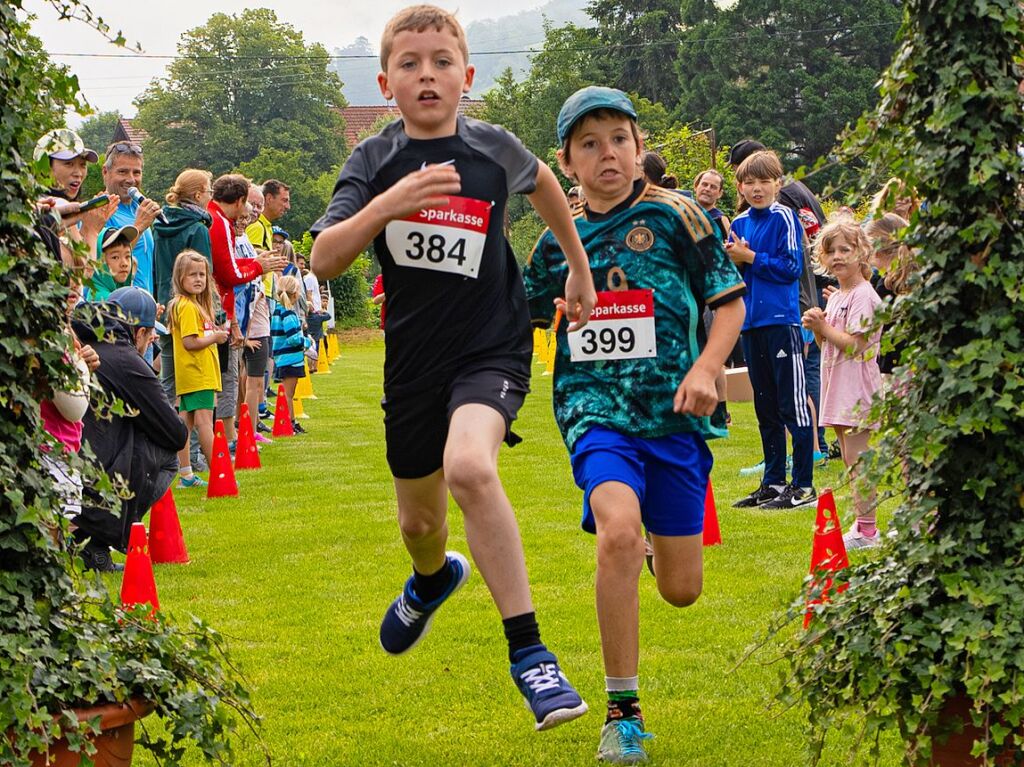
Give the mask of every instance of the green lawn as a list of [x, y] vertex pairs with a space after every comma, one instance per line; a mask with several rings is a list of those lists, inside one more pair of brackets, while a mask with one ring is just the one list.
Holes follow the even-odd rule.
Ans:
[[[318, 400], [306, 402], [308, 435], [278, 441], [262, 451], [263, 470], [238, 473], [240, 497], [207, 501], [200, 491], [175, 491], [192, 564], [157, 566], [156, 575], [162, 609], [180, 618], [197, 614], [230, 637], [234, 657], [248, 678], [276, 765], [322, 767], [329, 765], [587, 765], [593, 763], [605, 700], [593, 596], [594, 542], [578, 528], [580, 500], [550, 408], [551, 380], [536, 366], [532, 390], [516, 427], [525, 443], [501, 454], [501, 474], [520, 521], [542, 635], [593, 710], [586, 717], [552, 731], [538, 734], [510, 678], [500, 619], [478, 574], [439, 614], [430, 637], [412, 653], [398, 658], [386, 655], [376, 642], [380, 618], [410, 570], [395, 522], [393, 490], [385, 461], [381, 409], [382, 341], [344, 344], [330, 375], [313, 377]], [[649, 730], [657, 735], [649, 748], [654, 765], [713, 767], [758, 766], [792, 767], [803, 762], [804, 711], [780, 712], [770, 701], [783, 665], [769, 648], [737, 668], [742, 653], [798, 590], [809, 564], [814, 509], [778, 513], [733, 510], [729, 503], [752, 489], [757, 479], [739, 477], [738, 470], [759, 460], [759, 443], [751, 405], [733, 405], [733, 437], [713, 443], [716, 463], [713, 475], [724, 545], [705, 550], [705, 593], [696, 605], [679, 611], [662, 602], [646, 571], [641, 583], [641, 694]], [[250, 738], [238, 741], [238, 765], [260, 765], [262, 756]], [[452, 511], [450, 546], [467, 553], [459, 513]], [[843, 484], [838, 462], [815, 476], [818, 487]], [[843, 741], [839, 738], [823, 764], [849, 764]], [[898, 764], [895, 744], [888, 743], [881, 764]], [[848, 518], [846, 494], [839, 494], [840, 511]]]

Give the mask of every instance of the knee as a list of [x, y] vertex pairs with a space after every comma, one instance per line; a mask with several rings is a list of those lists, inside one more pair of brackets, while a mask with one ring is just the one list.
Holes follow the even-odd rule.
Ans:
[[598, 542], [598, 564], [613, 567], [617, 569], [630, 569], [635, 568], [639, 572], [644, 556], [644, 541], [639, 529], [631, 529], [624, 526], [619, 526], [599, 531]]
[[404, 539], [414, 541], [425, 539], [437, 533], [444, 523], [443, 517], [425, 509], [402, 509], [399, 513], [399, 526]]
[[471, 454], [463, 452], [450, 456], [446, 456], [444, 470], [445, 479], [452, 494], [456, 501], [461, 503], [460, 499], [470, 497], [497, 480], [497, 467], [490, 461], [488, 456]]
[[658, 579], [658, 589], [663, 599], [672, 606], [682, 608], [694, 604], [699, 598], [702, 592], [702, 578], [695, 581], [677, 580], [663, 582], [662, 579]]

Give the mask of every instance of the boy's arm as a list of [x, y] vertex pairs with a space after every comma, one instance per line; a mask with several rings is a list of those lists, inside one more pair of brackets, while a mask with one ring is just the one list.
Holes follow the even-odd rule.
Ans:
[[745, 306], [742, 298], [738, 297], [716, 309], [706, 346], [678, 388], [674, 398], [673, 407], [674, 412], [698, 416], [711, 416], [719, 401], [715, 383], [715, 379], [736, 343], [745, 317]]
[[565, 296], [567, 304], [567, 316], [571, 323], [568, 330], [573, 332], [584, 326], [588, 321], [597, 299], [586, 253], [575, 227], [564, 193], [550, 168], [545, 163], [538, 163], [536, 188], [528, 197], [532, 205], [550, 229], [560, 245], [568, 266], [568, 273], [565, 285]]
[[328, 226], [317, 235], [311, 253], [311, 269], [318, 279], [325, 280], [333, 278], [344, 272], [356, 258], [390, 221], [407, 217], [428, 207], [448, 207], [448, 196], [460, 192], [461, 184], [458, 173], [452, 165], [433, 165], [409, 174], [384, 192], [373, 198], [353, 215]]
[[756, 277], [777, 283], [788, 284], [799, 279], [803, 271], [803, 231], [794, 211], [786, 208], [783, 215], [779, 215], [773, 230], [769, 249], [755, 254], [751, 264]]

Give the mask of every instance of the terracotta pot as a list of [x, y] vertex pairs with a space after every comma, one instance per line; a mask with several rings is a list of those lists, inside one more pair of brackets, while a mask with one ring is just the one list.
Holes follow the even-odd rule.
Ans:
[[[970, 714], [971, 708], [970, 699], [963, 695], [959, 695], [946, 701], [942, 711], [942, 733], [936, 733], [933, 742], [932, 757], [930, 763], [932, 767], [981, 767], [984, 763], [982, 759], [970, 756], [974, 741], [981, 736], [983, 730], [972, 723]], [[993, 763], [997, 767], [1005, 767], [1012, 764], [1014, 748], [1012, 737], [1009, 744], [1002, 754], [996, 757]], [[957, 722], [962, 723], [962, 730], [957, 733]], [[947, 740], [944, 732], [950, 732]]]
[[[108, 704], [74, 711], [80, 722], [100, 716], [101, 733], [92, 740], [98, 750], [93, 757], [96, 767], [127, 767], [131, 764], [134, 745], [134, 722], [151, 713], [155, 705], [140, 699], [133, 699], [129, 704]], [[32, 755], [32, 767], [79, 767], [81, 760], [79, 753], [69, 751], [66, 739], [62, 738], [51, 745], [48, 754], [37, 753]]]

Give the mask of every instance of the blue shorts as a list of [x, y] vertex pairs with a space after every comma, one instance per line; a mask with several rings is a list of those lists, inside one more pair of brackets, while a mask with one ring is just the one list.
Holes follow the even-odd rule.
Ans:
[[575, 481], [584, 492], [584, 504], [581, 525], [586, 532], [595, 533], [596, 527], [590, 504], [590, 495], [594, 488], [608, 481], [619, 481], [633, 489], [639, 500], [643, 525], [653, 534], [667, 536], [687, 536], [699, 534], [703, 531], [704, 503], [713, 459], [703, 437], [697, 432], [678, 433], [658, 438], [643, 438], [624, 435], [609, 429], [596, 427], [587, 431], [575, 444], [571, 459]]

